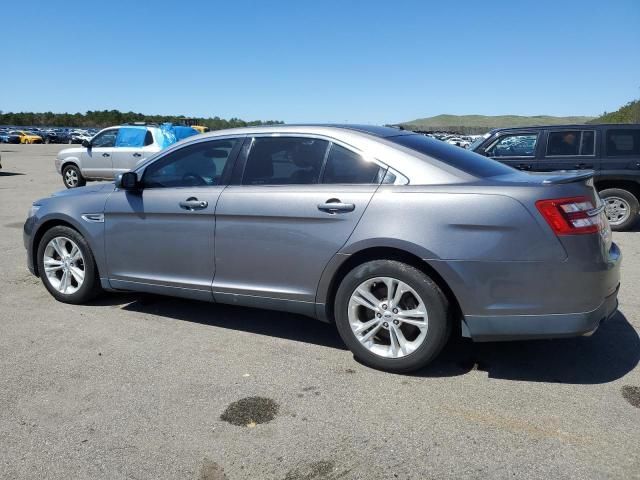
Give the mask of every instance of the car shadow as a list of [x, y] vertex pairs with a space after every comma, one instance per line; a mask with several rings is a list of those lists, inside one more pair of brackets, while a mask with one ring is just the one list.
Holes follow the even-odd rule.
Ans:
[[551, 340], [476, 343], [462, 338], [452, 339], [448, 346], [436, 361], [424, 369], [415, 373], [416, 376], [431, 377], [449, 376], [474, 371], [485, 373], [489, 378], [509, 380], [574, 384], [598, 384], [611, 382], [622, 377], [634, 369], [640, 360], [640, 339], [637, 332], [619, 310], [613, 317], [602, 323], [594, 335]]
[[[574, 384], [598, 384], [611, 382], [622, 377], [635, 368], [640, 360], [640, 339], [634, 327], [630, 325], [623, 313], [619, 311], [602, 325], [592, 336], [550, 340], [475, 343], [465, 338], [453, 337], [435, 361], [425, 368], [407, 375], [418, 377], [450, 377], [479, 372], [496, 379]], [[334, 326], [300, 315], [257, 309], [194, 301], [148, 294], [110, 294], [92, 302], [95, 306], [121, 305], [123, 310], [160, 316], [185, 321], [317, 345], [342, 350], [347, 350]]]
[[195, 323], [290, 340], [343, 350], [347, 350], [334, 326], [305, 316], [281, 312], [196, 301], [150, 294], [118, 294], [103, 295], [91, 304], [100, 306], [125, 304], [120, 308], [127, 311], [149, 314]]
[[25, 175], [24, 173], [14, 172], [6, 172], [0, 171], [0, 177], [8, 176], [12, 176]]

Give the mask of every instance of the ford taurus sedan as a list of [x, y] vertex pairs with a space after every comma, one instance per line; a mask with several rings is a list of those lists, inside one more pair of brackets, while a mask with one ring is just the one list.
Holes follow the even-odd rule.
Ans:
[[136, 291], [299, 313], [335, 324], [344, 341], [358, 359], [374, 367], [401, 373], [425, 366], [441, 351], [452, 331], [478, 341], [563, 337], [589, 334], [616, 311], [621, 253], [614, 242], [590, 173], [529, 174], [423, 135], [385, 127], [321, 125], [260, 127], [219, 131], [184, 140], [142, 162], [132, 171], [119, 175], [115, 182], [65, 191], [34, 202], [23, 230], [29, 268], [57, 300], [70, 303], [85, 303], [103, 291]]

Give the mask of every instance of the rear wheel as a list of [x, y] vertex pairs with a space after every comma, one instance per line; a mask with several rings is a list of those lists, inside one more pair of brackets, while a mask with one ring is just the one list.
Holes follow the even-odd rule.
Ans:
[[416, 268], [398, 261], [386, 260], [377, 260], [362, 264], [347, 274], [339, 286], [334, 307], [336, 324], [342, 338], [357, 359], [372, 367], [394, 372], [408, 372], [423, 367], [436, 357], [447, 341], [450, 329], [448, 318], [448, 306], [445, 296], [433, 280]]
[[90, 248], [87, 242], [77, 231], [65, 226], [57, 226], [47, 231], [43, 236], [39, 244], [37, 254], [38, 270], [43, 283], [47, 289], [57, 300], [67, 303], [80, 304], [92, 299], [101, 292], [97, 268]]
[[72, 164], [65, 166], [62, 172], [63, 180], [66, 188], [73, 188], [80, 187], [86, 185], [86, 181], [82, 175], [79, 169], [76, 165]]
[[632, 227], [636, 220], [640, 209], [640, 205], [638, 199], [630, 192], [626, 190], [617, 188], [611, 188], [600, 191], [599, 194], [605, 204], [605, 211], [611, 227], [615, 231], [625, 231]]

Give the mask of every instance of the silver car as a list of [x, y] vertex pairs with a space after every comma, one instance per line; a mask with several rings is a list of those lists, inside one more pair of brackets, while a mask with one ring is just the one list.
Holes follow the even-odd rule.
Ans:
[[[160, 139], [163, 138], [160, 127], [133, 125], [123, 125], [103, 129], [92, 138], [84, 138], [81, 146], [64, 149], [58, 153], [55, 162], [56, 171], [62, 175], [64, 185], [68, 188], [73, 188], [85, 185], [87, 181], [96, 180], [114, 179], [117, 174], [131, 170], [139, 163], [163, 148]], [[115, 142], [120, 137], [120, 143]]]
[[562, 337], [588, 334], [616, 311], [621, 253], [615, 243], [589, 172], [530, 175], [468, 151], [412, 132], [382, 127], [333, 125], [257, 127], [214, 132], [179, 142], [123, 174], [113, 183], [68, 190], [35, 202], [23, 229], [29, 268], [57, 300], [72, 303], [87, 302], [102, 291], [137, 291], [293, 312], [335, 323], [344, 341], [358, 359], [374, 367], [403, 373], [427, 365], [441, 350], [452, 332], [480, 341]]

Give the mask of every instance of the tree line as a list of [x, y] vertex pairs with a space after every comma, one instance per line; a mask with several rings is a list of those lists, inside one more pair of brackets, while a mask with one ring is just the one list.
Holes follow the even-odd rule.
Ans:
[[603, 115], [588, 123], [640, 123], [640, 100], [635, 100], [628, 103], [616, 111], [608, 113], [604, 111]]
[[188, 120], [195, 121], [195, 124], [209, 127], [211, 130], [271, 124], [281, 124], [285, 122], [274, 120], [261, 121], [263, 120], [245, 121], [239, 118], [223, 119], [218, 117], [200, 118], [186, 117], [182, 115], [149, 115], [133, 112], [122, 112], [115, 110], [89, 111], [83, 113], [24, 112], [0, 112], [0, 125], [35, 126], [75, 127], [86, 128], [100, 128], [132, 122], [170, 123], [181, 124]]

